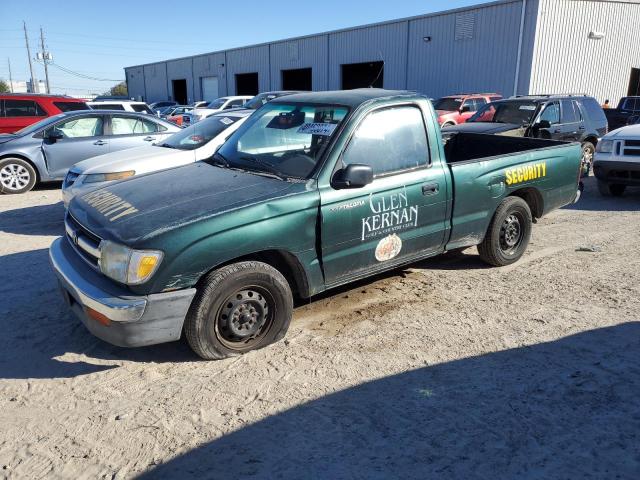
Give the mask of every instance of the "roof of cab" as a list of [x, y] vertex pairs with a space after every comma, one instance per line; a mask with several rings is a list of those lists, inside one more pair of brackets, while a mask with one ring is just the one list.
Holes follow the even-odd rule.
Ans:
[[355, 108], [368, 101], [381, 98], [414, 96], [419, 96], [417, 93], [409, 91], [380, 89], [376, 88], [362, 88], [360, 89], [311, 92], [300, 93], [281, 97], [274, 99], [269, 103], [290, 103], [288, 102], [334, 104], [347, 106]]

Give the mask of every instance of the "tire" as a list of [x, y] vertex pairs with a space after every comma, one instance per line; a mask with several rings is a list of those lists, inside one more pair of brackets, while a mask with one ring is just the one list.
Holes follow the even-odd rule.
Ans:
[[587, 141], [582, 143], [581, 173], [581, 175], [588, 176], [592, 168], [595, 151], [595, 147], [593, 143]]
[[283, 338], [289, 326], [293, 311], [293, 296], [287, 280], [279, 271], [267, 264], [255, 261], [245, 261], [223, 267], [208, 274], [193, 300], [185, 321], [185, 335], [189, 344], [196, 354], [205, 359], [221, 359], [241, 354], [264, 347]]
[[455, 123], [451, 122], [446, 122], [440, 127], [442, 128], [447, 127], [451, 127], [456, 125]]
[[522, 199], [518, 197], [506, 197], [498, 207], [492, 219], [484, 239], [478, 248], [481, 259], [492, 266], [505, 266], [516, 262], [524, 254], [530, 240], [532, 225], [532, 216], [528, 204]]
[[623, 195], [623, 194], [626, 189], [626, 185], [616, 184], [609, 184], [603, 181], [598, 180], [597, 184], [599, 193], [604, 196], [614, 196], [618, 197]]
[[5, 158], [0, 161], [0, 192], [4, 194], [21, 194], [29, 191], [35, 186], [37, 179], [36, 171], [30, 163], [20, 158]]

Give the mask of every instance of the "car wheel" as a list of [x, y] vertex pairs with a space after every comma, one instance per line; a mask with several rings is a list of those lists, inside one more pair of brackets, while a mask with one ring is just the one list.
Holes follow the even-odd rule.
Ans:
[[625, 190], [626, 190], [626, 186], [625, 185], [617, 184], [610, 184], [609, 187], [609, 192], [610, 192], [612, 196], [616, 196], [617, 197], [622, 196]]
[[595, 146], [590, 142], [582, 142], [582, 158], [581, 162], [582, 172], [583, 175], [588, 176], [593, 164], [593, 159], [595, 151]]
[[442, 124], [441, 128], [448, 127], [456, 126], [455, 125], [455, 123], [451, 122], [444, 122], [446, 123]]
[[32, 165], [23, 159], [15, 158], [5, 158], [0, 161], [0, 192], [4, 194], [17, 194], [24, 193], [31, 190], [36, 183], [37, 176], [35, 170]]
[[518, 197], [506, 197], [498, 207], [492, 219], [484, 239], [478, 248], [481, 259], [492, 266], [505, 266], [516, 262], [525, 252], [530, 239], [532, 227], [532, 216], [528, 204], [522, 199]]
[[293, 297], [288, 282], [279, 271], [267, 264], [255, 261], [246, 261], [232, 264], [211, 272], [205, 279], [194, 299], [185, 320], [185, 335], [190, 346], [203, 359], [222, 359], [264, 347], [283, 338], [289, 326], [293, 310]]

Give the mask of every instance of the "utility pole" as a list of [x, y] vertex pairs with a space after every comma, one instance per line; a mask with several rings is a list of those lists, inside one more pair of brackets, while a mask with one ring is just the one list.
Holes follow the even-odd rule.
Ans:
[[43, 31], [42, 27], [40, 27], [40, 31], [41, 47], [42, 51], [41, 52], [44, 65], [46, 82], [46, 93], [50, 95], [50, 88], [48, 72], [48, 57], [51, 55], [47, 52], [45, 52], [44, 38]]
[[33, 71], [32, 61], [31, 57], [29, 44], [28, 39], [26, 26], [26, 22], [23, 21], [24, 32], [25, 36], [25, 41], [27, 50], [31, 79], [32, 93], [37, 93], [37, 85], [36, 85], [34, 76]]
[[8, 63], [9, 77], [10, 92], [13, 93], [13, 85], [11, 67], [10, 58], [7, 58]]

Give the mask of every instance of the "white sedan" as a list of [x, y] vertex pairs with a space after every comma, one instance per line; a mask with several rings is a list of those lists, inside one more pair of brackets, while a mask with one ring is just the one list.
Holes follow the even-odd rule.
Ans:
[[211, 157], [220, 145], [246, 120], [253, 110], [237, 110], [214, 115], [167, 138], [164, 142], [106, 154], [94, 157], [75, 164], [69, 171], [63, 183], [62, 190], [63, 200], [66, 208], [73, 197], [102, 187], [110, 183], [136, 175], [153, 172], [180, 166]]
[[207, 105], [203, 107], [197, 107], [191, 112], [183, 115], [183, 123], [188, 124], [192, 124], [202, 120], [214, 114], [235, 108], [241, 108], [249, 100], [253, 98], [252, 96], [228, 96], [224, 97], [221, 97], [211, 102]]

